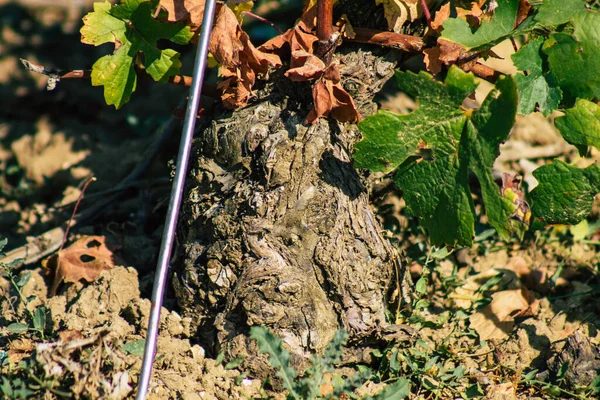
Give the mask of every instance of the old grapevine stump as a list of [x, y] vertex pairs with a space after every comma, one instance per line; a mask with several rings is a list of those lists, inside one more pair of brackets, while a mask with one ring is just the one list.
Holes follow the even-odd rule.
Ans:
[[[311, 127], [303, 123], [312, 103], [309, 84], [294, 83], [279, 75], [271, 78], [251, 105], [236, 112], [224, 111], [201, 129], [195, 141], [185, 203], [180, 222], [184, 260], [175, 272], [174, 285], [183, 313], [193, 318], [204, 341], [226, 351], [230, 355], [243, 354], [250, 325], [264, 325], [283, 338], [289, 350], [301, 359], [310, 352], [323, 350], [337, 329], [344, 327], [355, 340], [368, 337], [386, 325], [384, 314], [391, 294], [405, 278], [405, 273], [370, 206], [367, 191], [351, 161], [352, 146], [361, 137], [355, 124], [339, 124], [331, 119], [322, 119]], [[391, 56], [376, 56], [370, 52], [355, 49], [335, 57], [340, 66], [344, 87], [353, 96], [361, 114], [371, 114], [377, 109], [371, 98], [393, 74], [394, 63]]]

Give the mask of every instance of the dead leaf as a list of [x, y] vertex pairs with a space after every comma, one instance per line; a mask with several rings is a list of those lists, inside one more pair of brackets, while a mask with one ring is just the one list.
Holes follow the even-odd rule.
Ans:
[[322, 60], [304, 50], [298, 50], [293, 52], [289, 70], [285, 74], [286, 77], [293, 81], [305, 81], [315, 79], [323, 75], [326, 66]]
[[514, 327], [514, 318], [521, 316], [530, 316], [536, 314], [539, 308], [539, 304], [534, 295], [525, 288], [502, 291], [493, 294], [491, 303], [485, 307], [475, 312], [469, 317], [470, 325], [479, 335], [481, 340], [488, 340], [492, 339], [501, 340], [506, 338], [512, 331]]
[[[414, 21], [423, 15], [423, 11], [421, 8], [419, 0], [376, 0], [376, 5], [382, 4], [384, 9], [384, 16], [388, 23], [388, 28], [392, 31], [397, 33], [401, 32], [402, 28], [405, 23]], [[428, 5], [433, 2], [430, 0], [425, 0]]]
[[205, 0], [160, 0], [159, 5], [168, 13], [168, 22], [186, 22], [190, 27], [192, 31], [196, 31], [202, 24], [205, 5]]
[[543, 294], [549, 292], [550, 287], [548, 266], [545, 265], [535, 268], [522, 257], [516, 256], [510, 259], [506, 265], [506, 269], [514, 271], [517, 276], [526, 287], [531, 290]]
[[88, 283], [96, 280], [103, 270], [108, 270], [114, 268], [114, 257], [112, 251], [108, 249], [105, 243], [106, 238], [103, 236], [84, 236], [67, 248], [60, 251], [43, 262], [42, 264], [47, 274], [53, 273], [54, 277], [50, 292], [50, 296], [54, 296], [59, 285], [63, 282], [77, 282], [84, 279]]
[[439, 32], [442, 27], [443, 23], [448, 19], [449, 19], [451, 13], [450, 8], [450, 3], [446, 3], [437, 11], [434, 18], [431, 22], [431, 28]]
[[312, 92], [314, 107], [309, 113], [306, 119], [306, 123], [313, 124], [321, 117], [325, 117], [330, 115], [340, 122], [356, 122], [360, 119], [360, 115], [357, 110], [351, 97], [339, 84], [339, 68], [334, 64], [329, 66], [322, 77], [313, 86]]
[[34, 349], [33, 341], [29, 339], [18, 339], [11, 342], [9, 348], [7, 357], [9, 362], [12, 364], [14, 364], [31, 355]]
[[529, 4], [528, 0], [521, 0], [519, 6], [517, 13], [517, 19], [516, 17], [514, 28], [518, 27], [527, 17], [532, 8], [533, 7]]
[[440, 38], [438, 38], [438, 43], [440, 51], [439, 59], [446, 65], [449, 65], [455, 63], [461, 55], [466, 51], [465, 47], [457, 43], [453, 42]]
[[224, 105], [229, 108], [244, 107], [250, 98], [257, 74], [265, 74], [271, 67], [281, 67], [281, 60], [278, 55], [265, 52], [254, 47], [250, 41], [248, 35], [242, 30], [234, 13], [226, 6], [220, 6], [217, 15], [209, 44], [209, 50], [220, 64], [219, 72], [226, 79], [217, 86], [222, 92], [222, 100]]
[[440, 73], [442, 69], [442, 63], [440, 59], [440, 54], [441, 54], [439, 46], [434, 47], [423, 50], [424, 58], [424, 62], [426, 66], [427, 71], [428, 71], [433, 75]]

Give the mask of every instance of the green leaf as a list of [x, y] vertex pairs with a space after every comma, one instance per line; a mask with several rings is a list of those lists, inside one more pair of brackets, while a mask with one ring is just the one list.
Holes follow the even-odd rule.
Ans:
[[35, 329], [41, 332], [43, 332], [46, 326], [46, 308], [42, 306], [38, 306], [35, 310], [33, 317], [33, 325]]
[[272, 367], [278, 369], [277, 375], [282, 378], [284, 386], [289, 392], [289, 397], [295, 399], [300, 400], [301, 398], [295, 390], [294, 384], [294, 380], [297, 374], [296, 371], [289, 366], [290, 358], [289, 352], [283, 349], [282, 346], [283, 341], [275, 336], [265, 327], [252, 327], [250, 330], [250, 337], [257, 341], [260, 352], [269, 354], [269, 361]]
[[591, 212], [594, 197], [600, 190], [600, 167], [595, 164], [585, 168], [579, 168], [571, 166], [559, 160], [555, 160], [552, 164], [542, 166], [532, 173], [539, 183], [530, 194], [532, 201], [532, 214], [537, 226], [541, 225], [558, 224], [576, 225], [588, 216]]
[[21, 334], [25, 332], [29, 329], [29, 326], [25, 324], [21, 323], [13, 323], [7, 326], [7, 330], [11, 333], [17, 334]]
[[32, 272], [28, 271], [21, 274], [16, 282], [15, 282], [18, 287], [18, 288], [22, 288], [30, 281], [31, 277], [31, 273]]
[[140, 339], [135, 341], [127, 343], [122, 346], [121, 345], [121, 349], [127, 353], [135, 356], [142, 357], [144, 353], [145, 343], [145, 339]]
[[428, 231], [434, 245], [471, 245], [474, 234], [474, 207], [469, 187], [469, 170], [473, 171], [480, 183], [489, 221], [496, 229], [502, 238], [507, 239], [513, 229], [510, 220], [511, 211], [507, 201], [503, 199], [491, 173], [491, 167], [498, 154], [499, 144], [506, 140], [516, 117], [516, 87], [513, 80], [506, 77], [499, 79], [495, 90], [491, 92], [479, 110], [464, 111], [460, 108], [463, 101], [477, 86], [472, 75], [452, 65], [444, 84], [432, 80], [430, 75], [422, 72], [418, 75], [408, 72], [398, 72], [396, 76], [400, 89], [419, 100], [420, 106], [415, 112], [407, 115], [397, 115], [383, 111], [365, 119], [358, 125], [365, 138], [355, 146], [354, 158], [357, 167], [380, 171], [390, 171], [398, 167], [395, 180], [398, 186], [402, 188], [408, 211], [411, 215], [417, 216]]
[[539, 6], [538, 11], [534, 18], [538, 22], [547, 26], [557, 26], [569, 22], [578, 14], [586, 11], [585, 4], [585, 0], [544, 0], [542, 4]]
[[587, 146], [593, 146], [600, 149], [600, 107], [594, 103], [583, 99], [579, 99], [573, 108], [565, 110], [565, 115], [555, 119], [555, 125], [560, 131], [564, 139], [568, 142], [578, 147], [582, 156], [587, 152]]
[[523, 72], [527, 71], [529, 74], [517, 73], [514, 77], [517, 86], [519, 95], [518, 110], [519, 114], [526, 115], [533, 112], [537, 109], [546, 116], [553, 112], [558, 106], [562, 98], [562, 91], [558, 86], [558, 82], [552, 73], [544, 73], [541, 47], [544, 42], [543, 38], [539, 37], [521, 48], [519, 51], [511, 56], [515, 66]]
[[390, 385], [386, 386], [383, 390], [373, 397], [368, 397], [368, 399], [377, 400], [397, 400], [405, 398], [409, 396], [410, 392], [410, 387], [409, 382], [406, 378], [401, 378], [397, 380], [397, 381]]
[[442, 38], [462, 45], [468, 49], [483, 48], [490, 48], [510, 35], [513, 31], [517, 16], [517, 12], [519, 5], [519, 0], [497, 0], [498, 5], [494, 12], [493, 16], [489, 22], [483, 21], [480, 27], [474, 31], [469, 25], [466, 20], [459, 18], [451, 18], [445, 21], [443, 25]]
[[600, 23], [600, 13], [591, 11], [575, 13], [572, 20], [573, 28], [572, 34], [567, 31], [553, 33], [542, 47], [542, 51], [547, 55], [549, 68], [563, 91], [568, 101], [572, 103], [577, 98], [600, 98], [600, 74], [598, 74], [598, 65], [600, 65]]
[[108, 2], [94, 4], [94, 11], [84, 17], [84, 25], [81, 30], [82, 42], [96, 46], [106, 43], [115, 43], [115, 53], [101, 58], [92, 66], [92, 86], [105, 86], [105, 101], [119, 108], [128, 101], [131, 95], [135, 91], [137, 78], [134, 66], [138, 59], [138, 53], [143, 54], [143, 60], [139, 60], [149, 75], [156, 81], [166, 81], [169, 77], [178, 73], [181, 65], [178, 52], [171, 49], [161, 50], [157, 48], [157, 40], [166, 39], [179, 44], [185, 44], [193, 37], [190, 28], [178, 23], [163, 23], [152, 18], [152, 13], [158, 3], [154, 0], [126, 0], [114, 7]]

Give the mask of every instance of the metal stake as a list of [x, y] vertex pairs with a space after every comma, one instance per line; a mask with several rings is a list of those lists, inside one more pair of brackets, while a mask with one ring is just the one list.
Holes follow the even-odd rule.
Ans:
[[152, 372], [153, 364], [156, 348], [161, 309], [167, 277], [168, 265], [171, 254], [179, 211], [182, 199], [189, 160], [191, 146], [201, 94], [203, 83], [208, 51], [208, 45], [214, 18], [216, 0], [206, 0], [202, 28], [198, 44], [192, 83], [178, 156], [175, 176], [172, 188], [170, 201], [163, 233], [153, 289], [152, 302], [144, 353], [136, 400], [145, 400], [147, 395]]

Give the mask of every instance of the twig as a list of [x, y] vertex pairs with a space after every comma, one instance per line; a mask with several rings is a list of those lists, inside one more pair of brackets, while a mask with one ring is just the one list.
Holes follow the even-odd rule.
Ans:
[[[60, 68], [49, 68], [24, 59], [20, 59], [22, 63], [27, 70], [48, 76], [47, 90], [54, 90], [58, 82], [63, 79], [89, 79], [91, 76], [91, 70], [87, 69], [83, 70], [64, 70]], [[169, 77], [168, 83], [187, 87], [191, 87], [192, 83], [192, 77], [184, 75], [174, 75]], [[215, 98], [220, 96], [215, 86], [205, 85], [203, 88], [203, 94], [207, 96]]]
[[92, 181], [96, 181], [96, 178], [92, 176], [85, 182], [82, 189], [77, 201], [73, 209], [73, 211], [69, 221], [67, 224], [61, 245], [58, 251], [60, 252], [63, 248], [67, 240], [70, 227], [71, 227], [75, 217], [75, 215], [82, 199], [87, 188]]
[[430, 11], [426, 2], [426, 0], [420, 0], [420, 4], [423, 10], [423, 11], [428, 27], [433, 30], [431, 23], [432, 22], [431, 15]]
[[397, 33], [364, 28], [360, 28], [354, 27], [355, 36], [347, 39], [356, 42], [370, 44], [393, 48], [412, 53], [417, 53], [423, 50], [425, 46], [425, 41], [420, 37], [401, 34]]
[[457, 64], [460, 68], [467, 72], [473, 72], [475, 75], [492, 83], [495, 83], [502, 74], [502, 73], [490, 67], [480, 63], [476, 62], [477, 63]]
[[[161, 185], [165, 185], [170, 183], [170, 178], [158, 178], [160, 179], [144, 180], [138, 181], [116, 187], [109, 189], [97, 192], [89, 193], [81, 200], [87, 203], [92, 199], [99, 197], [103, 197], [107, 195], [116, 193], [122, 191], [127, 190], [133, 187], [143, 187], [151, 185], [149, 184]], [[52, 212], [55, 211], [72, 206], [77, 202], [77, 200], [67, 203], [48, 208], [48, 212]]]
[[283, 31], [276, 25], [272, 22], [263, 17], [260, 16], [249, 11], [243, 11], [242, 14], [249, 17], [261, 22], [269, 25], [275, 29], [278, 33], [279, 35], [283, 35]]

